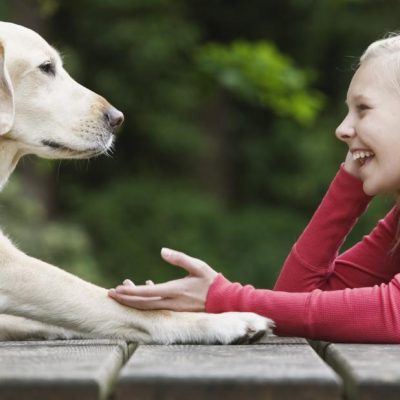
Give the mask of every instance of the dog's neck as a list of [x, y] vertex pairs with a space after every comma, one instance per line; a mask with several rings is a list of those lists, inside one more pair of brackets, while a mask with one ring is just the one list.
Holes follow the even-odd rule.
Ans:
[[4, 137], [0, 139], [0, 190], [2, 190], [7, 182], [8, 178], [14, 170], [19, 160], [25, 153], [16, 141], [8, 139]]

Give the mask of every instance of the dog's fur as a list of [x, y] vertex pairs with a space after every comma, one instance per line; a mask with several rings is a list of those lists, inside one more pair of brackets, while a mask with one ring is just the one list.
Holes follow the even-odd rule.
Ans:
[[[28, 256], [14, 246], [8, 238], [0, 232], [0, 340], [36, 338], [112, 337], [145, 343], [228, 343], [251, 340], [271, 328], [271, 321], [251, 313], [227, 313], [216, 315], [211, 314], [164, 311], [140, 311], [123, 306], [107, 296], [107, 290], [84, 281], [54, 266]], [[86, 158], [106, 152], [112, 146], [114, 129], [122, 122], [124, 116], [103, 98], [75, 82], [63, 68], [61, 59], [56, 50], [48, 45], [46, 41], [33, 31], [15, 24], [0, 22], [0, 186], [3, 187], [21, 157], [27, 154], [34, 154], [47, 158]]]

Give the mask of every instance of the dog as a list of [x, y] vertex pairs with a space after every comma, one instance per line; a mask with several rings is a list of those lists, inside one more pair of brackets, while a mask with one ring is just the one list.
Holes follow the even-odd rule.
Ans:
[[[270, 332], [273, 326], [273, 321], [252, 313], [233, 312], [218, 314], [175, 312], [167, 310], [142, 311], [126, 307], [109, 298], [106, 289], [96, 286], [45, 262], [33, 258], [20, 251], [0, 230], [0, 340], [95, 338], [120, 338], [132, 342], [165, 344], [180, 343], [226, 344], [251, 342]], [[88, 158], [108, 152], [113, 145], [115, 130], [123, 123], [124, 115], [98, 95], [74, 81], [64, 69], [58, 52], [35, 32], [25, 27], [7, 22], [0, 22], [0, 187], [3, 188], [21, 157], [29, 153], [48, 159]]]

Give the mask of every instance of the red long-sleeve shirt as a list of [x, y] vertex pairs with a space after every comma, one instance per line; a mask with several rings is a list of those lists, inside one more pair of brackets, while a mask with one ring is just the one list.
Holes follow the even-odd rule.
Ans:
[[285, 262], [279, 277], [273, 290], [256, 289], [249, 285], [243, 286], [238, 283], [232, 283], [219, 274], [209, 289], [206, 302], [206, 312], [250, 311], [269, 317], [276, 322], [276, 335], [297, 336], [337, 342], [400, 343], [400, 247], [393, 251], [399, 215], [398, 208], [393, 208], [377, 225], [371, 233], [350, 249], [339, 255], [339, 250], [345, 239], [359, 217], [365, 210], [371, 198], [363, 193], [361, 181], [349, 174], [342, 166], [330, 186], [328, 191], [309, 224], [293, 247]]

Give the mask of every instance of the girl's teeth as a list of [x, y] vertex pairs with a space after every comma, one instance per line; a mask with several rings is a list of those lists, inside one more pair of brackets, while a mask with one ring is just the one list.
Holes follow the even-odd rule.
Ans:
[[375, 156], [374, 155], [374, 153], [367, 151], [358, 151], [353, 153], [353, 160], [363, 160], [367, 158]]

